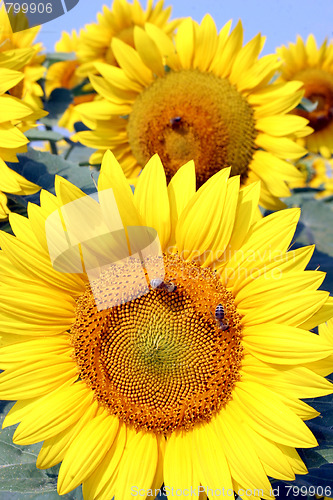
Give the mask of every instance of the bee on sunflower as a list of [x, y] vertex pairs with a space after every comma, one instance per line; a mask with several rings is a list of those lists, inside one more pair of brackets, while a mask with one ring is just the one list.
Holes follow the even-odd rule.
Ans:
[[[21, 445], [44, 441], [36, 465], [45, 469], [61, 462], [57, 492], [64, 495], [82, 483], [85, 500], [131, 500], [135, 486], [148, 494], [163, 486], [180, 490], [202, 489], [236, 491], [250, 489], [263, 499], [272, 496], [268, 476], [289, 481], [307, 470], [294, 447], [316, 447], [316, 440], [304, 422], [319, 414], [300, 399], [332, 393], [332, 385], [317, 372], [333, 354], [332, 343], [308, 330], [333, 316], [333, 303], [327, 292], [317, 290], [325, 276], [321, 271], [305, 271], [314, 247], [289, 250], [299, 216], [299, 209], [282, 210], [257, 221], [256, 212], [260, 194], [259, 182], [240, 188], [240, 176], [230, 176], [230, 169], [221, 169], [197, 190], [193, 160], [180, 167], [167, 185], [165, 169], [157, 155], [151, 158], [140, 175], [134, 194], [119, 163], [109, 151], [105, 154], [98, 182], [98, 200], [88, 196], [60, 176], [56, 180], [56, 195], [41, 192], [41, 206], [29, 204], [28, 219], [16, 214], [9, 214], [14, 235], [0, 233], [2, 277], [0, 312], [1, 345], [0, 354], [0, 399], [18, 400], [6, 416], [4, 427], [19, 423], [12, 440]], [[157, 233], [160, 254], [150, 253], [152, 242], [132, 236], [148, 230]], [[164, 276], [156, 275], [162, 262]]]
[[101, 76], [91, 75], [90, 80], [101, 99], [76, 106], [84, 122], [92, 130], [79, 133], [76, 138], [84, 144], [97, 150], [90, 159], [93, 164], [100, 164], [103, 153], [111, 148], [128, 178], [135, 183], [139, 173], [151, 156], [157, 152], [163, 161], [168, 181], [175, 174], [180, 166], [191, 159], [195, 160], [198, 187], [221, 169], [231, 166], [232, 175], [241, 175], [242, 186], [261, 179], [261, 206], [274, 210], [285, 206], [279, 198], [291, 195], [287, 184], [302, 180], [302, 175], [295, 166], [285, 160], [299, 159], [307, 151], [295, 141], [311, 132], [307, 119], [287, 114], [298, 105], [303, 95], [302, 82], [270, 83], [280, 65], [275, 54], [259, 58], [265, 39], [258, 35], [243, 47], [243, 29], [240, 22], [230, 33], [231, 22], [227, 23], [218, 35], [213, 19], [207, 15], [200, 25], [190, 19], [183, 21], [178, 28], [174, 44], [162, 30], [150, 23], [134, 28], [134, 48], [115, 37], [110, 44], [119, 67], [97, 62], [95, 66]]
[[169, 21], [172, 7], [164, 8], [164, 0], [159, 0], [154, 6], [152, 0], [148, 1], [145, 11], [137, 1], [133, 5], [126, 0], [115, 0], [110, 8], [103, 6], [103, 13], [98, 14], [98, 22], [86, 25], [78, 34], [74, 29], [71, 33], [63, 32], [60, 40], [56, 43], [55, 50], [59, 52], [73, 53], [73, 59], [52, 64], [48, 70], [46, 77], [45, 89], [47, 98], [55, 88], [63, 88], [74, 90], [75, 94], [73, 100], [59, 121], [59, 125], [73, 132], [75, 123], [82, 120], [75, 107], [81, 103], [95, 101], [96, 93], [87, 78], [89, 74], [97, 72], [94, 62], [106, 62], [110, 64], [117, 65], [111, 46], [112, 39], [116, 37], [133, 46], [133, 34], [135, 26], [144, 26], [145, 22], [150, 22], [161, 28], [171, 38], [179, 20]]

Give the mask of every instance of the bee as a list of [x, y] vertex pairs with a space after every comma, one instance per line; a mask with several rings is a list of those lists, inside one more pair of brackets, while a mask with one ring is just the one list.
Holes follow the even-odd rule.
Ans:
[[222, 304], [218, 304], [216, 307], [214, 317], [217, 325], [220, 330], [225, 331], [229, 329], [229, 325], [227, 320], [225, 318], [225, 312], [224, 308]]
[[174, 127], [175, 129], [179, 127], [181, 123], [182, 119], [180, 116], [176, 116], [176, 117], [170, 119], [170, 123], [173, 129]]
[[154, 279], [150, 281], [150, 284], [153, 289], [166, 290], [167, 292], [171, 292], [175, 291], [177, 287], [176, 286], [174, 283], [166, 281], [164, 281], [160, 279]]

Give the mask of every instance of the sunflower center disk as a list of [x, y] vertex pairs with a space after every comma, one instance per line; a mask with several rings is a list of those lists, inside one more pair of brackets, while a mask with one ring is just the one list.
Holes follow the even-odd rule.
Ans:
[[145, 165], [153, 154], [158, 153], [164, 165], [168, 182], [182, 164], [193, 159], [196, 165], [197, 182], [200, 186], [210, 177], [221, 169], [232, 166], [232, 175], [240, 174], [244, 181], [255, 148], [254, 141], [256, 134], [252, 109], [246, 100], [227, 79], [221, 78], [211, 73], [202, 73], [197, 70], [183, 70], [178, 72], [167, 73], [165, 77], [157, 79], [139, 95], [134, 104], [129, 119], [127, 130], [130, 145], [133, 154], [140, 165]]
[[296, 112], [297, 114], [306, 118], [310, 121], [309, 125], [316, 131], [319, 131], [327, 127], [333, 121], [333, 76], [325, 71], [317, 68], [311, 68], [298, 73], [294, 77], [295, 80], [300, 80], [304, 82], [305, 93], [305, 97], [315, 103], [317, 103], [316, 109], [312, 111], [298, 110]]
[[[171, 283], [177, 287], [173, 292], [163, 288], [149, 288], [148, 293], [130, 301], [98, 312], [90, 287], [78, 301], [76, 321], [71, 331], [72, 341], [81, 379], [85, 381], [95, 393], [98, 402], [123, 421], [140, 429], [166, 434], [176, 429], [188, 429], [198, 422], [207, 421], [231, 399], [234, 384], [238, 380], [242, 357], [240, 317], [236, 311], [232, 296], [219, 281], [213, 272], [182, 261], [176, 256], [164, 257], [165, 273], [164, 283]], [[215, 311], [218, 304], [223, 304], [225, 313], [224, 323], [228, 322], [229, 328], [225, 330], [215, 316]], [[115, 284], [119, 275], [119, 266], [116, 273], [111, 271], [106, 281]]]

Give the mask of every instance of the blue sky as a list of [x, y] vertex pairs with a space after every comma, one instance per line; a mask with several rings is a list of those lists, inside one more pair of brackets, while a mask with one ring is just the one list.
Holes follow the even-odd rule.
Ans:
[[[333, 39], [333, 0], [327, 0], [183, 0], [169, 1], [165, 0], [165, 5], [173, 5], [173, 17], [179, 17], [190, 16], [199, 22], [206, 13], [210, 13], [215, 20], [218, 30], [230, 19], [237, 20], [242, 19], [245, 31], [245, 40], [249, 40], [259, 32], [268, 37], [263, 53], [268, 53], [274, 51], [276, 46], [295, 40], [297, 34], [306, 37], [311, 31], [316, 37], [317, 41], [321, 43], [325, 37]], [[69, 31], [74, 28], [78, 30], [86, 24], [95, 21], [97, 12], [101, 11], [102, 4], [111, 5], [111, 0], [80, 0], [78, 5], [65, 15], [44, 25], [39, 37], [48, 51], [53, 51], [54, 43], [60, 38], [62, 30]], [[143, 0], [144, 5], [147, 0]]]

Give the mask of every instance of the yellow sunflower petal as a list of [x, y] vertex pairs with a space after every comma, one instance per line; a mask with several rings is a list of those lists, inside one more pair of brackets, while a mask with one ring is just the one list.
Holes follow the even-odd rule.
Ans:
[[18, 99], [14, 97], [6, 95], [2, 95], [0, 98], [0, 103], [2, 114], [0, 119], [0, 123], [10, 120], [18, 120], [23, 118], [31, 113], [31, 108], [26, 105]]
[[[255, 281], [250, 282], [239, 291], [235, 300], [238, 306], [242, 303], [241, 307], [244, 309], [255, 307], [259, 307], [268, 303], [268, 302], [276, 297], [276, 281], [274, 284], [273, 280], [268, 280], [266, 275], [257, 278]], [[281, 295], [283, 295], [287, 291], [292, 294], [308, 290], [316, 290], [322, 283], [325, 277], [325, 273], [314, 271], [301, 271], [299, 272], [293, 272], [286, 275], [281, 274], [276, 277]]]
[[[253, 445], [241, 423], [228, 409], [221, 411], [217, 416], [213, 424], [217, 434], [217, 438], [222, 442], [227, 455], [232, 477], [236, 479], [238, 483], [247, 489], [262, 489], [266, 495], [269, 491], [269, 482]], [[240, 445], [245, 452], [239, 455], [235, 450], [235, 444], [237, 449]]]
[[49, 393], [61, 385], [68, 382], [74, 382], [77, 377], [77, 369], [70, 356], [70, 353], [65, 353], [68, 355], [50, 355], [47, 359], [37, 361], [34, 365], [34, 369], [31, 369], [30, 363], [26, 362], [19, 368], [4, 372], [0, 376], [0, 381], [1, 385], [0, 398], [9, 400], [24, 399], [29, 399]]
[[195, 52], [193, 60], [193, 67], [198, 68], [202, 71], [206, 71], [210, 65], [211, 62], [215, 54], [218, 42], [217, 33], [216, 27], [214, 21], [211, 16], [207, 14], [204, 17], [201, 24], [198, 28], [195, 38]]
[[138, 52], [144, 64], [155, 74], [159, 76], [164, 76], [164, 67], [160, 53], [157, 47], [154, 42], [150, 39], [148, 34], [142, 29], [137, 26], [134, 29], [134, 35], [135, 45]]
[[333, 298], [329, 297], [322, 307], [309, 319], [303, 323], [298, 326], [306, 330], [309, 330], [328, 320], [333, 317]]
[[230, 239], [235, 231], [234, 226], [236, 218], [236, 214], [238, 199], [238, 195], [240, 183], [240, 177], [233, 177], [228, 180], [223, 213], [223, 217], [220, 223], [220, 228], [215, 237], [215, 243], [212, 244], [209, 251], [202, 260], [202, 265], [205, 267], [218, 265], [220, 261], [223, 261], [225, 256], [225, 251], [230, 251]]
[[[290, 462], [283, 451], [283, 449], [287, 447], [279, 443], [274, 442], [263, 436], [247, 425], [245, 430], [247, 437], [252, 445], [256, 446], [258, 456], [267, 475], [282, 480], [291, 480], [295, 479], [295, 472]], [[233, 410], [231, 414], [236, 418], [237, 416], [237, 405], [233, 405]], [[247, 412], [247, 417], [250, 417], [249, 412]]]
[[117, 434], [113, 442], [103, 460], [91, 475], [83, 482], [83, 494], [84, 498], [94, 498], [98, 496], [113, 476], [114, 476], [122, 456], [126, 443], [126, 426], [120, 423]]
[[175, 241], [175, 232], [178, 220], [182, 212], [191, 198], [195, 194], [196, 190], [195, 166], [192, 160], [185, 165], [181, 167], [172, 179], [168, 186], [168, 193], [170, 205], [170, 214], [171, 228], [170, 233], [171, 235], [169, 245], [174, 245]]
[[253, 269], [246, 277], [240, 274], [234, 283], [233, 287], [233, 291], [235, 295], [245, 286], [250, 282], [260, 277], [266, 276], [268, 280], [280, 277], [283, 273], [300, 271], [305, 269], [309, 262], [314, 252], [314, 245], [293, 250], [291, 250], [285, 253], [281, 252], [280, 255], [274, 255], [267, 253], [267, 257], [256, 263], [256, 269]]
[[99, 72], [107, 81], [112, 82], [112, 84], [122, 89], [127, 90], [127, 89], [131, 91], [140, 92], [142, 88], [142, 86], [136, 82], [127, 77], [125, 73], [121, 68], [104, 63], [96, 62], [95, 64], [96, 68]]
[[117, 481], [116, 496], [125, 500], [130, 500], [133, 496], [132, 486], [139, 485], [144, 490], [150, 489], [152, 483], [156, 472], [158, 456], [158, 449], [156, 436], [149, 433], [138, 432], [129, 443], [127, 443], [120, 463]]
[[291, 115], [281, 116], [280, 114], [276, 116], [264, 117], [258, 120], [256, 124], [257, 129], [273, 136], [280, 137], [288, 134], [292, 134], [298, 131], [299, 129], [304, 127], [309, 122], [304, 118], [299, 116]]
[[289, 326], [285, 326], [281, 330], [281, 325], [275, 324], [262, 325], [250, 326], [245, 329], [243, 342], [246, 349], [256, 357], [267, 362], [279, 364], [294, 364], [314, 361], [323, 358], [332, 353], [332, 346], [326, 343], [318, 336], [310, 332], [297, 328]]
[[214, 72], [223, 78], [228, 76], [232, 68], [233, 62], [242, 46], [243, 38], [243, 29], [241, 21], [239, 21], [236, 26], [233, 30], [223, 46], [218, 53], [215, 63], [214, 68]]
[[[232, 491], [232, 485], [230, 472], [224, 448], [213, 426], [210, 422], [207, 426], [204, 424], [195, 428], [193, 431], [193, 440], [195, 445], [195, 449], [200, 449], [200, 454], [194, 457], [195, 468], [197, 468], [201, 484], [209, 486], [213, 491], [218, 490], [222, 484], [226, 491]], [[209, 493], [212, 498], [217, 498], [217, 495]]]
[[253, 381], [259, 374], [263, 381], [263, 384], [277, 392], [293, 397], [310, 398], [327, 395], [332, 389], [332, 384], [324, 378], [316, 373], [312, 372], [311, 369], [300, 366], [291, 366], [281, 367], [278, 372], [279, 376], [276, 378], [276, 369], [254, 357], [247, 355], [244, 359], [244, 374], [252, 376]]
[[142, 220], [135, 206], [131, 189], [125, 177], [119, 164], [112, 153], [109, 150], [104, 157], [98, 182], [98, 187], [100, 191], [112, 189], [116, 200], [118, 209], [123, 223], [125, 227], [133, 225], [134, 226], [142, 225]]
[[182, 22], [178, 28], [175, 40], [177, 52], [182, 66], [184, 69], [188, 69], [192, 67], [194, 48], [194, 28], [192, 20], [189, 18]]
[[[255, 220], [255, 211], [259, 201], [260, 191], [260, 184], [259, 182], [253, 183], [246, 187], [240, 190], [237, 206], [233, 231], [228, 245], [229, 257], [236, 250], [240, 248], [247, 234], [249, 229], [253, 224]], [[226, 261], [222, 256], [221, 262]]]
[[178, 55], [176, 53], [175, 47], [168, 35], [156, 26], [150, 23], [145, 23], [145, 30], [155, 43], [164, 59], [166, 65], [171, 68], [175, 70], [180, 69], [180, 63]]
[[302, 324], [316, 313], [325, 303], [329, 295], [328, 292], [311, 292], [301, 292], [297, 294], [291, 294], [281, 299], [273, 300], [268, 304], [261, 305], [257, 306], [255, 314], [252, 308], [245, 310], [240, 307], [239, 309], [244, 315], [243, 321], [249, 326], [271, 321], [271, 322], [278, 323], [282, 322], [290, 326], [298, 326]]
[[[223, 216], [223, 203], [227, 188], [227, 182], [230, 170], [225, 169], [214, 175], [191, 199], [190, 202], [183, 211], [178, 221], [176, 229], [176, 238], [178, 250], [186, 260], [192, 258], [194, 254], [198, 257], [205, 250], [210, 248], [210, 245], [219, 229]], [[210, 201], [209, 205], [207, 202], [208, 198]]]
[[134, 193], [134, 201], [138, 211], [146, 226], [156, 228], [162, 248], [164, 249], [170, 237], [171, 226], [170, 219], [170, 209], [165, 173], [159, 157], [155, 154], [147, 164], [140, 177]]
[[[2, 249], [6, 251], [11, 260], [15, 262], [15, 266], [23, 272], [27, 272], [30, 276], [34, 276], [38, 279], [44, 280], [61, 289], [74, 291], [72, 290], [82, 291], [82, 281], [76, 276], [62, 273], [55, 271], [52, 267], [49, 257], [41, 253], [41, 249], [35, 248], [16, 239], [15, 239], [10, 235], [2, 232], [0, 235]], [[31, 265], [34, 264], [35, 268]]]
[[118, 430], [119, 422], [117, 418], [109, 415], [106, 411], [101, 415], [97, 416], [85, 425], [81, 432], [77, 435], [67, 451], [59, 471], [58, 484], [58, 494], [65, 494], [75, 488], [84, 481], [98, 466], [101, 462], [111, 446]]
[[305, 465], [299, 455], [297, 451], [293, 448], [279, 444], [278, 446], [288, 461], [291, 466], [293, 471], [297, 474], [306, 474], [309, 472], [308, 471]]
[[16, 364], [24, 364], [29, 357], [31, 361], [36, 362], [39, 358], [41, 356], [53, 354], [59, 356], [70, 357], [72, 350], [69, 344], [69, 339], [65, 336], [59, 336], [55, 337], [44, 337], [42, 341], [38, 340], [30, 340], [9, 345], [0, 349], [0, 362], [4, 369], [10, 368]]
[[272, 398], [269, 390], [264, 388], [258, 383], [248, 383], [246, 384], [240, 384], [235, 390], [235, 401], [240, 407], [242, 411], [251, 411], [251, 418], [247, 419], [248, 425], [264, 436], [286, 445], [308, 448], [316, 445], [316, 439], [301, 419], [294, 414], [290, 409], [276, 398]]
[[259, 133], [256, 138], [255, 143], [256, 141], [257, 146], [261, 147], [273, 153], [280, 158], [297, 159], [306, 154], [306, 150], [301, 146], [291, 140], [286, 138], [274, 137], [264, 134]]
[[[274, 248], [274, 256], [280, 255], [286, 252], [296, 228], [300, 213], [299, 209], [289, 209], [282, 212], [277, 212], [268, 216], [257, 222], [252, 226], [240, 249], [231, 255], [227, 263], [227, 267], [219, 269], [219, 274], [226, 282], [228, 287], [232, 286], [237, 278], [241, 275], [247, 277], [254, 261], [259, 262], [273, 257], [272, 248]], [[279, 231], [275, 230], [279, 226]]]
[[69, 387], [60, 387], [60, 389], [51, 393], [40, 399], [34, 404], [31, 410], [18, 427], [15, 432], [13, 439], [16, 444], [29, 444], [45, 440], [57, 434], [77, 421], [84, 413], [91, 404], [93, 399], [93, 393], [81, 382], [77, 382]]
[[54, 466], [63, 460], [68, 448], [75, 438], [81, 431], [95, 416], [98, 409], [97, 403], [93, 402], [78, 421], [73, 424], [54, 436], [44, 441], [41, 449], [38, 455], [36, 463], [37, 468], [44, 469]]
[[190, 490], [198, 487], [194, 482], [193, 464], [195, 460], [191, 452], [192, 451], [191, 442], [191, 433], [173, 433], [167, 441], [164, 460], [164, 476], [165, 484], [171, 489]]
[[11, 69], [6, 68], [2, 68], [1, 70], [0, 87], [0, 93], [2, 94], [19, 83], [24, 77], [25, 76], [21, 72], [15, 71]]
[[254, 62], [257, 58], [262, 47], [262, 41], [261, 36], [262, 35], [258, 34], [239, 51], [235, 59], [231, 73], [229, 78], [232, 83], [236, 85], [241, 75], [252, 66]]
[[131, 79], [140, 84], [144, 86], [148, 85], [152, 80], [153, 75], [151, 71], [143, 62], [136, 51], [131, 47], [123, 42], [119, 39], [113, 38], [111, 45], [116, 58], [118, 62], [123, 68], [126, 75]]

